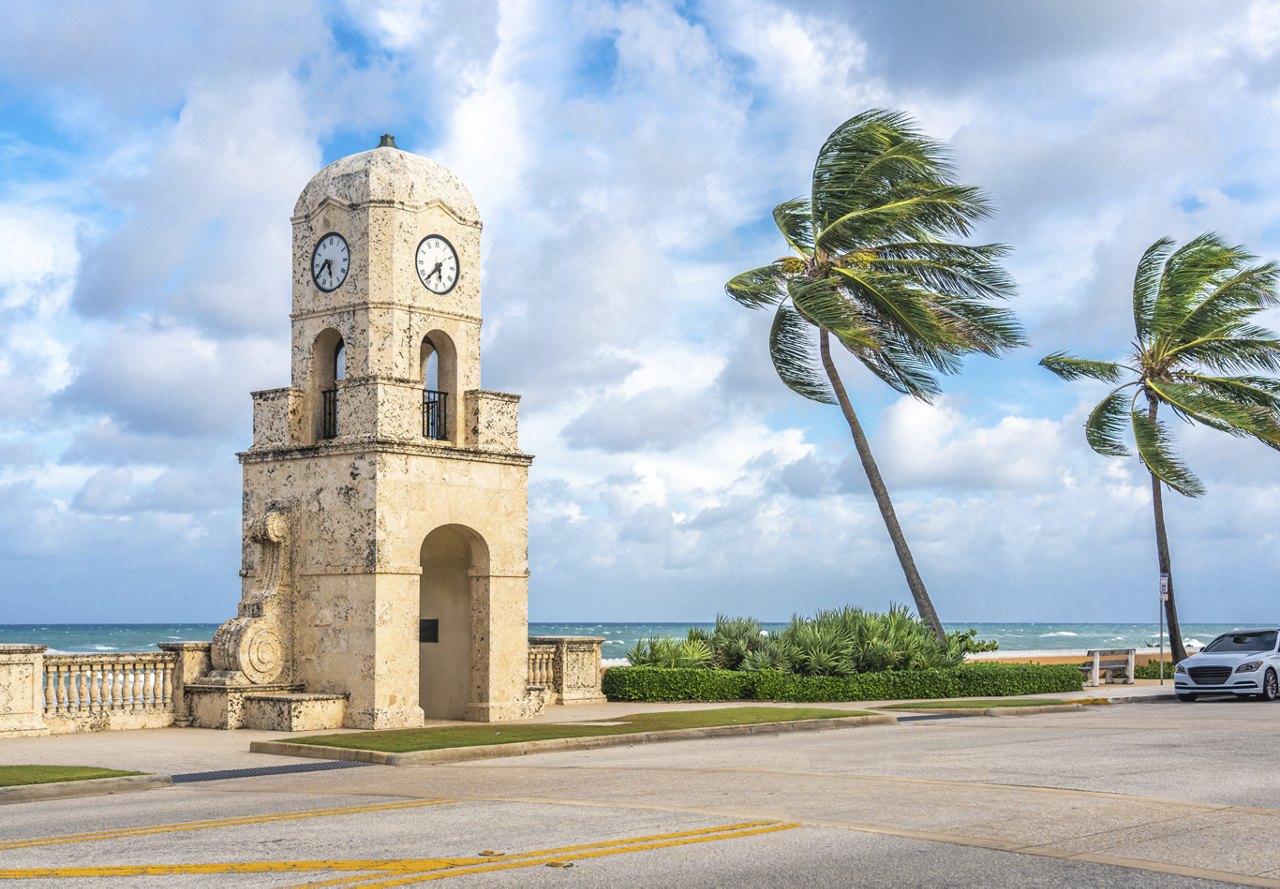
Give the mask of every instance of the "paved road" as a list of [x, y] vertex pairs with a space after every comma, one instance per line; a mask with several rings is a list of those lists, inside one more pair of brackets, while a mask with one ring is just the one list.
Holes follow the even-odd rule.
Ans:
[[1135, 704], [1037, 716], [918, 720], [896, 726], [650, 745], [447, 765], [393, 768], [380, 766], [198, 783], [126, 796], [20, 804], [0, 808], [0, 876], [49, 885], [400, 885], [444, 878], [479, 885], [630, 886], [866, 885], [871, 886], [1198, 886], [1232, 884], [1280, 886], [1280, 772], [1275, 767], [1280, 705], [1210, 701], [1194, 704]]

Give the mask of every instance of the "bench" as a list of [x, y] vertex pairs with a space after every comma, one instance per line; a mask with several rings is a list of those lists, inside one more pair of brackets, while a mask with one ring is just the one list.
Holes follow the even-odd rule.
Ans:
[[[1103, 682], [1133, 684], [1136, 649], [1110, 649], [1088, 650], [1088, 659], [1078, 667], [1086, 676], [1085, 685], [1096, 687]], [[1122, 674], [1122, 678], [1117, 678], [1117, 674]]]

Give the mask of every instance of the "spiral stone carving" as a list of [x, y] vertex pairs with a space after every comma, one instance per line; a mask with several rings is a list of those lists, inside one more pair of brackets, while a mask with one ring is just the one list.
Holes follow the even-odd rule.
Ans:
[[283, 647], [281, 638], [272, 628], [260, 622], [253, 622], [240, 635], [239, 667], [249, 679], [256, 684], [265, 684], [278, 680], [283, 672]]
[[230, 620], [220, 626], [214, 638], [211, 656], [215, 669], [242, 673], [245, 680], [253, 684], [266, 684], [280, 679], [284, 669], [282, 640], [277, 632], [265, 622], [256, 618], [242, 617]]

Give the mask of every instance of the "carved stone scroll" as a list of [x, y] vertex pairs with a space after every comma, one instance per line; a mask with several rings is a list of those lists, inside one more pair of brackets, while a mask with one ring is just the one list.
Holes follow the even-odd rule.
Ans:
[[292, 579], [290, 517], [286, 511], [274, 510], [249, 520], [247, 537], [259, 546], [256, 572], [244, 590], [236, 617], [222, 624], [214, 636], [211, 653], [214, 670], [207, 682], [225, 685], [264, 685], [288, 680], [291, 672], [291, 641]]

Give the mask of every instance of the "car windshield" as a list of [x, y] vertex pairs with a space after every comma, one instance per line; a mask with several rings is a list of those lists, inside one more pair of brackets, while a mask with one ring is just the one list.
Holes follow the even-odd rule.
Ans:
[[1231, 633], [1220, 636], [1212, 641], [1204, 650], [1208, 652], [1255, 652], [1270, 651], [1275, 647], [1277, 638], [1277, 630]]

